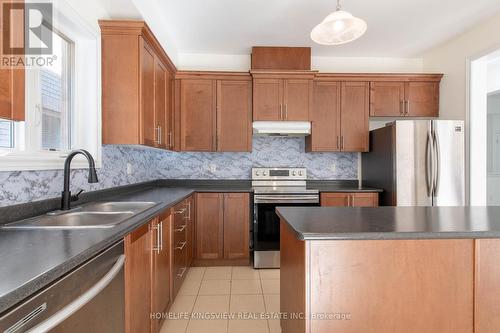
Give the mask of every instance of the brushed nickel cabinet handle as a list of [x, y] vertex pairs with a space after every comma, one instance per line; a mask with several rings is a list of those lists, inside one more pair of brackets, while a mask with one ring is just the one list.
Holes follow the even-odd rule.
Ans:
[[176, 232], [180, 232], [184, 231], [187, 226], [186, 224], [182, 225], [181, 224], [180, 228], [175, 229], [174, 231]]
[[178, 277], [181, 278], [182, 278], [187, 269], [187, 267], [184, 267], [179, 270], [183, 272], [177, 274]]
[[186, 210], [186, 208], [184, 208], [174, 211], [174, 214], [184, 214], [184, 213]]
[[285, 120], [288, 120], [288, 108], [286, 103], [285, 106]]
[[178, 250], [183, 250], [187, 242], [185, 241], [180, 242], [181, 245], [180, 246], [176, 246], [175, 249]]

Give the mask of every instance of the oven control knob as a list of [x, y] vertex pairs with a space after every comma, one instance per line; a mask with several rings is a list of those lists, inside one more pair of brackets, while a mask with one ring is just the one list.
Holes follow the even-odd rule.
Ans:
[[296, 172], [294, 171], [292, 171], [292, 176], [296, 176]]
[[302, 176], [303, 174], [303, 172], [302, 171], [298, 171], [299, 176]]
[[258, 176], [260, 176], [260, 171], [255, 171], [255, 175]]
[[267, 172], [265, 171], [263, 171], [262, 175], [265, 176], [267, 176]]

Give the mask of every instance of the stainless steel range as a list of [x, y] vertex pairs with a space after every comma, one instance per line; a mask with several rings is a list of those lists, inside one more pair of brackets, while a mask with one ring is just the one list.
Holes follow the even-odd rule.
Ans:
[[252, 185], [254, 193], [253, 239], [254, 261], [254, 268], [278, 268], [280, 264], [280, 258], [279, 254], [280, 246], [280, 221], [275, 211], [277, 206], [319, 206], [319, 194], [318, 190], [310, 189], [306, 189], [307, 171], [305, 168], [252, 168]]

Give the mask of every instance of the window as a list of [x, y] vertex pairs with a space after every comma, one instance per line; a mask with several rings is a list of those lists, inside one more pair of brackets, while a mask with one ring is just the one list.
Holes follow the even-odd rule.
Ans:
[[28, 78], [26, 86], [27, 104], [27, 111], [33, 121], [28, 128], [30, 137], [28, 149], [34, 151], [42, 150], [57, 151], [65, 151], [71, 149], [72, 106], [73, 68], [74, 61], [73, 56], [73, 42], [57, 31], [53, 31], [53, 53], [55, 60], [51, 66], [46, 66], [29, 69]]
[[[101, 165], [100, 106], [100, 71], [99, 32], [96, 27], [90, 26], [80, 16], [65, 0], [54, 2], [54, 14], [52, 26], [42, 23], [42, 34], [52, 34], [52, 63], [44, 62], [44, 66], [27, 66], [25, 72], [26, 113], [24, 122], [13, 122], [0, 119], [0, 171], [62, 169], [66, 154], [72, 149], [87, 149], [94, 157], [97, 168]], [[87, 166], [84, 159], [76, 158], [72, 165], [78, 168]]]
[[11, 121], [0, 120], [0, 148], [13, 148], [14, 146], [14, 123]]

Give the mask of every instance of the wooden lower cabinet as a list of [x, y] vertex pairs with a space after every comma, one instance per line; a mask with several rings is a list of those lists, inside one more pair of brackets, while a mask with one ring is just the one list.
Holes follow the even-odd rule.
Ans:
[[[498, 300], [499, 284], [499, 270], [495, 268], [500, 252], [500, 243], [493, 244], [483, 243], [479, 247], [486, 257], [477, 254], [477, 240], [470, 239], [408, 240], [316, 240], [300, 241], [286, 223], [281, 221], [281, 276], [288, 277], [281, 281], [280, 304], [282, 314], [305, 313], [304, 319], [281, 319], [282, 332], [291, 333], [324, 333], [331, 332], [354, 333], [364, 332], [377, 333], [396, 332], [419, 333], [486, 333], [499, 331], [499, 305]], [[330, 319], [309, 316], [309, 314], [331, 315]]]
[[226, 193], [223, 200], [224, 208], [224, 224], [223, 249], [225, 259], [249, 259], [249, 197], [248, 193]]
[[498, 264], [500, 256], [500, 239], [481, 239], [475, 241], [475, 296], [474, 311], [475, 333], [495, 333], [500, 331], [500, 267]]
[[223, 196], [219, 193], [196, 193], [196, 258], [199, 259], [223, 259]]
[[195, 230], [196, 238], [196, 253], [195, 258], [197, 264], [209, 265], [210, 263], [217, 264], [248, 264], [249, 258], [249, 193], [196, 193], [196, 226]]
[[158, 221], [155, 219], [137, 229], [125, 237], [125, 327], [127, 333], [144, 332], [149, 332], [151, 329], [151, 322], [150, 315], [151, 311], [152, 279], [152, 225]]
[[167, 312], [183, 282], [190, 264], [188, 257], [188, 249], [193, 246], [192, 236], [188, 236], [188, 232], [193, 233], [192, 219], [189, 214], [192, 208], [193, 198], [189, 197], [171, 209], [165, 211], [158, 216], [125, 237], [125, 289], [126, 332], [130, 333], [143, 332], [159, 333], [163, 320], [161, 315], [152, 318], [150, 314], [157, 314]]
[[[170, 289], [171, 273], [170, 256], [171, 252], [170, 245], [171, 221], [171, 214], [169, 210], [158, 217], [157, 221], [153, 221], [152, 228], [153, 233], [152, 237], [153, 243], [152, 247], [153, 251], [152, 287], [151, 290], [152, 306], [151, 313], [165, 313], [172, 302]], [[151, 327], [153, 333], [158, 333], [164, 320], [152, 320]]]
[[330, 207], [377, 207], [379, 199], [379, 193], [369, 192], [343, 193], [341, 192], [337, 193], [331, 192], [329, 193], [321, 193], [320, 198], [321, 206]]

